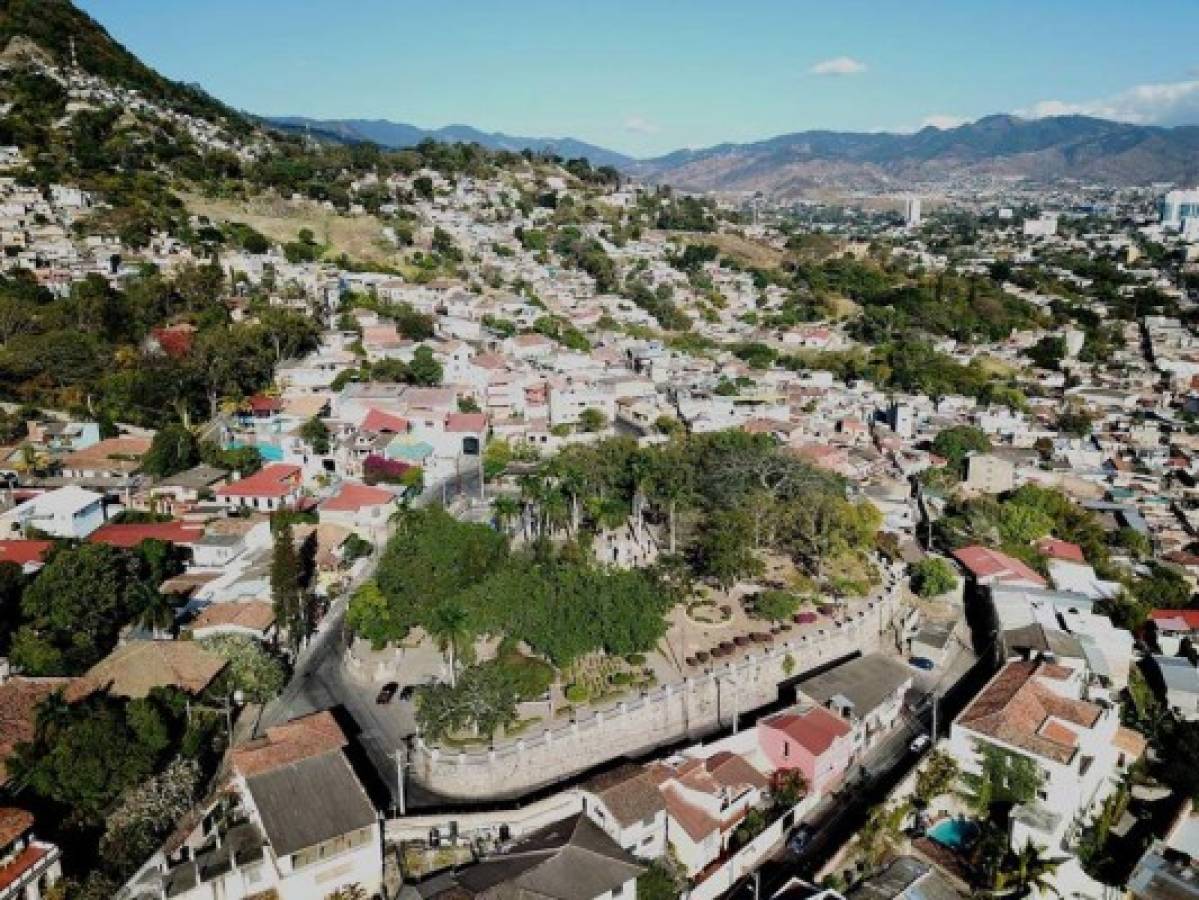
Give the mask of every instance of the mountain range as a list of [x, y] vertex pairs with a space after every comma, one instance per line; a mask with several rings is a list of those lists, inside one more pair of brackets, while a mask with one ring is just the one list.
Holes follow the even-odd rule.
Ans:
[[292, 130], [311, 129], [319, 134], [351, 142], [372, 142], [391, 149], [411, 147], [429, 139], [446, 142], [476, 143], [493, 150], [549, 152], [567, 159], [585, 157], [595, 166], [610, 165], [625, 169], [636, 161], [630, 156], [569, 137], [558, 138], [513, 136], [499, 132], [486, 132], [468, 125], [453, 125], [432, 129], [381, 119], [345, 119], [325, 120], [294, 116], [266, 117], [265, 122]]
[[810, 192], [835, 187], [845, 190], [901, 190], [919, 186], [940, 186], [971, 178], [1025, 179], [1035, 183], [1050, 183], [1066, 179], [1115, 185], [1142, 185], [1159, 182], [1191, 183], [1199, 179], [1199, 126], [1160, 127], [1129, 124], [1082, 116], [1067, 116], [1027, 119], [1011, 115], [993, 115], [950, 129], [927, 127], [914, 133], [865, 133], [818, 130], [793, 133], [751, 143], [727, 143], [703, 149], [676, 151], [656, 158], [638, 159], [574, 139], [529, 138], [481, 131], [461, 124], [432, 130], [385, 120], [322, 120], [278, 116], [267, 121], [293, 128], [300, 125], [345, 140], [370, 141], [392, 148], [413, 146], [425, 139], [475, 142], [493, 149], [549, 151], [564, 157], [585, 156], [596, 165], [611, 165], [643, 179], [698, 191], [757, 192], [777, 198], [795, 198]]
[[331, 140], [351, 142], [370, 141], [391, 148], [413, 146], [424, 140], [475, 142], [492, 149], [547, 151], [566, 158], [586, 157], [595, 165], [612, 165], [636, 177], [689, 190], [761, 193], [782, 200], [828, 190], [893, 192], [937, 187], [979, 178], [1052, 184], [1068, 179], [1109, 185], [1188, 184], [1199, 182], [1199, 126], [1160, 127], [1122, 123], [1081, 116], [1025, 119], [1010, 115], [993, 115], [948, 130], [928, 127], [914, 133], [797, 132], [750, 143], [730, 143], [697, 150], [681, 150], [651, 159], [639, 159], [577, 139], [516, 136], [459, 125], [430, 129], [379, 119], [322, 120], [291, 116], [261, 118], [239, 114], [198, 87], [166, 80], [111, 38], [101, 26], [67, 0], [1, 0], [0, 5], [0, 64], [19, 44], [25, 52], [44, 52], [61, 64], [75, 56], [81, 68], [233, 128], [253, 128], [256, 121], [292, 132], [304, 130]]

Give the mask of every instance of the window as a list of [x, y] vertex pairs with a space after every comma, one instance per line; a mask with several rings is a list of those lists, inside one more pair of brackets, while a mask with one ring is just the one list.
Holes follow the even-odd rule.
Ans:
[[613, 897], [617, 897], [622, 896], [625, 886], [622, 884], [612, 889], [611, 893]]
[[789, 741], [784, 741], [783, 748], [783, 754], [784, 758], [789, 757]]

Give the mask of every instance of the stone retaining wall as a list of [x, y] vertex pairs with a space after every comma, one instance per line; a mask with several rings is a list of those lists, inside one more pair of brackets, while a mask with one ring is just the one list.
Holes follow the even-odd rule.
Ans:
[[664, 685], [608, 709], [585, 712], [572, 722], [563, 721], [536, 735], [504, 743], [490, 750], [460, 751], [431, 747], [418, 737], [414, 742], [410, 768], [412, 778], [424, 787], [449, 799], [474, 800], [516, 797], [623, 756], [638, 756], [672, 743], [699, 738], [732, 724], [733, 718], [777, 701], [780, 683], [852, 654], [894, 649], [899, 604], [893, 595], [868, 604], [846, 621], [774, 645], [675, 684]]

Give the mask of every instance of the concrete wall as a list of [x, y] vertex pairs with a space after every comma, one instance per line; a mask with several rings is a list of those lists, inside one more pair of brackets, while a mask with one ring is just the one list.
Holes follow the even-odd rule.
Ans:
[[679, 683], [665, 685], [606, 709], [584, 712], [574, 721], [563, 721], [542, 732], [502, 744], [489, 751], [458, 752], [430, 746], [418, 737], [414, 742], [410, 771], [415, 782], [447, 798], [475, 800], [518, 796], [536, 788], [574, 775], [622, 756], [637, 756], [679, 741], [698, 738], [732, 724], [732, 718], [777, 701], [780, 683], [850, 654], [894, 648], [898, 601], [890, 597], [874, 602], [846, 621], [772, 646]]
[[567, 790], [526, 806], [475, 813], [437, 813], [425, 815], [413, 815], [385, 820], [385, 838], [390, 842], [428, 839], [431, 829], [437, 828], [443, 841], [448, 838], [451, 822], [456, 823], [460, 839], [490, 838], [497, 840], [501, 826], [507, 825], [511, 839], [517, 839], [542, 827], [567, 818], [582, 811], [582, 794], [576, 790]]

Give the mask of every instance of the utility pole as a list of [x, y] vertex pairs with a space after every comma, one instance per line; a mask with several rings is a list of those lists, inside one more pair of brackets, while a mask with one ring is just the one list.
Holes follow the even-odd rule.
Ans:
[[398, 747], [395, 752], [397, 784], [398, 789], [397, 794], [399, 809], [399, 814], [402, 816], [406, 815], [406, 796], [405, 773], [405, 763], [402, 749]]

